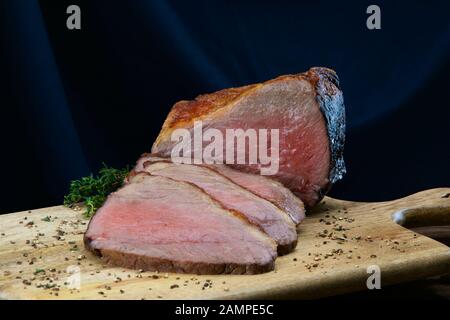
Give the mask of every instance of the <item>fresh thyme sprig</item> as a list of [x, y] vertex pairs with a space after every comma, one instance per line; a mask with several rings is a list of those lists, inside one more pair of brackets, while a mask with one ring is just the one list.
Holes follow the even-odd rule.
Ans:
[[93, 216], [97, 209], [102, 206], [107, 197], [110, 193], [115, 191], [122, 186], [124, 179], [129, 172], [129, 168], [117, 169], [109, 167], [104, 163], [103, 166], [99, 171], [98, 175], [96, 176], [91, 175], [77, 180], [73, 180], [70, 184], [69, 193], [64, 198], [64, 206], [72, 207], [77, 204], [83, 203], [86, 207], [86, 212], [83, 214], [88, 218]]

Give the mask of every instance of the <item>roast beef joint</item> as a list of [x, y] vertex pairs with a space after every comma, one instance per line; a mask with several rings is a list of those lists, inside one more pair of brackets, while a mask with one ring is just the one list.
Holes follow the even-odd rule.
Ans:
[[[222, 90], [214, 93], [202, 95], [191, 101], [180, 101], [173, 106], [150, 152], [142, 155], [120, 189], [112, 193], [91, 220], [84, 238], [86, 247], [106, 261], [117, 266], [153, 271], [205, 274], [254, 274], [274, 270], [276, 257], [294, 251], [298, 242], [297, 227], [305, 217], [305, 209], [317, 204], [337, 180], [341, 179], [345, 172], [343, 149], [345, 137], [345, 108], [337, 74], [328, 68], [313, 68], [304, 73], [282, 76], [262, 83]], [[218, 141], [220, 136], [226, 137], [232, 132], [244, 133], [251, 143], [250, 130], [256, 130], [253, 143], [246, 147], [233, 146], [231, 150], [229, 141]], [[250, 146], [257, 144], [257, 152], [252, 155]], [[208, 141], [217, 141], [213, 149]], [[208, 145], [213, 152], [203, 152]], [[214, 140], [210, 133], [213, 128]]]

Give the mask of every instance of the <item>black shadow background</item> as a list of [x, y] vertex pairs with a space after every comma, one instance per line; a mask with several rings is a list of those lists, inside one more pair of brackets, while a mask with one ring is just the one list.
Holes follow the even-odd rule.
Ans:
[[[96, 171], [103, 161], [113, 166], [132, 164], [142, 152], [149, 150], [171, 106], [178, 100], [194, 98], [198, 94], [270, 79], [280, 74], [302, 72], [313, 66], [327, 66], [336, 70], [341, 80], [347, 109], [348, 125], [345, 155], [348, 173], [331, 191], [332, 196], [353, 200], [376, 201], [392, 199], [425, 189], [450, 185], [450, 104], [448, 96], [450, 89], [450, 3], [446, 1], [378, 1], [382, 14], [382, 30], [370, 31], [366, 28], [366, 8], [372, 2], [292, 1], [59, 1], [44, 0], [12, 1], [1, 1], [2, 41], [0, 67], [3, 83], [0, 87], [0, 103], [2, 115], [2, 213], [60, 204], [70, 180]], [[66, 7], [71, 4], [79, 4], [82, 14], [82, 29], [73, 31], [66, 29]]]

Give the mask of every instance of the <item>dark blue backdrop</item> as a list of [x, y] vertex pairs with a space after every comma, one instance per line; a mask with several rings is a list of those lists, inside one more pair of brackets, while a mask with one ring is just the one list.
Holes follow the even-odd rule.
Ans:
[[[176, 100], [193, 98], [198, 94], [265, 80], [281, 74], [302, 72], [313, 66], [327, 66], [336, 70], [341, 79], [347, 110], [348, 126], [345, 156], [349, 174], [331, 190], [333, 196], [362, 200], [386, 200], [427, 188], [450, 185], [450, 104], [447, 95], [450, 88], [450, 3], [446, 1], [378, 1], [382, 14], [382, 30], [370, 31], [366, 28], [366, 7], [373, 2], [356, 1], [231, 1], [98, 1], [2, 0], [2, 24], [1, 73], [4, 78], [0, 98], [2, 114], [2, 169], [5, 189], [0, 213], [60, 203], [70, 180], [96, 171], [103, 161], [114, 166], [132, 164], [141, 152], [149, 150], [169, 109]], [[66, 7], [71, 4], [79, 4], [82, 14], [82, 30], [66, 29]]]

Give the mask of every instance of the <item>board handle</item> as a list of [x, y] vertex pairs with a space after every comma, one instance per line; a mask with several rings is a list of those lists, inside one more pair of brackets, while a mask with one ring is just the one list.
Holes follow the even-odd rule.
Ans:
[[430, 226], [450, 226], [450, 188], [441, 188], [437, 189], [433, 189], [418, 193], [409, 197], [412, 203], [414, 203], [411, 207], [401, 208], [392, 214], [392, 218], [394, 222], [405, 227], [410, 228]]

